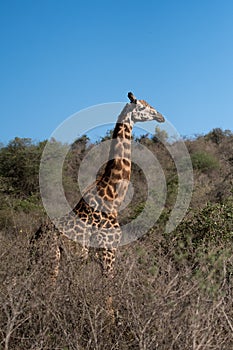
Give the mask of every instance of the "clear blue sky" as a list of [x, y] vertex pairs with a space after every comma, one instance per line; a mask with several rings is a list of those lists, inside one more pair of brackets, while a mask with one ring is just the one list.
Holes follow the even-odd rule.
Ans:
[[99, 103], [125, 101], [127, 92], [131, 90], [140, 98], [146, 99], [167, 117], [182, 135], [192, 135], [198, 133], [205, 133], [215, 127], [233, 130], [233, 0], [147, 0], [143, 1], [69, 0], [8, 0], [1, 0], [0, 5], [0, 111], [1, 125], [0, 142], [6, 142], [15, 137], [30, 137], [36, 140], [44, 140], [66, 118], [79, 110]]

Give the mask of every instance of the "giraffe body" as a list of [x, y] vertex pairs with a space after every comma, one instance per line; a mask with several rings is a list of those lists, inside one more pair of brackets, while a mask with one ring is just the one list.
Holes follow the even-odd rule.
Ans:
[[[104, 274], [108, 276], [112, 275], [115, 259], [116, 250], [121, 240], [121, 229], [118, 220], [118, 214], [119, 208], [126, 195], [130, 179], [131, 167], [131, 145], [132, 129], [135, 122], [140, 121], [156, 120], [160, 122], [164, 121], [164, 117], [146, 102], [142, 100], [137, 100], [133, 94], [129, 93], [131, 103], [127, 103], [118, 118], [113, 134], [108, 160], [104, 172], [83, 194], [81, 199], [70, 213], [60, 218], [54, 220], [54, 229], [69, 238], [83, 245], [84, 249], [87, 254], [89, 246], [95, 247], [101, 249], [102, 253], [100, 259]], [[59, 253], [55, 255], [60, 259]]]

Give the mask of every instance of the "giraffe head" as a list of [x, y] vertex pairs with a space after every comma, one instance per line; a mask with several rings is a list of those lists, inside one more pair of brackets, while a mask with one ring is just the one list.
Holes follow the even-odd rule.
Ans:
[[145, 101], [136, 99], [132, 92], [128, 92], [128, 97], [130, 100], [129, 108], [131, 109], [131, 118], [134, 123], [137, 122], [141, 122], [155, 120], [159, 122], [163, 122], [166, 120], [165, 119], [161, 113], [160, 113], [154, 108]]

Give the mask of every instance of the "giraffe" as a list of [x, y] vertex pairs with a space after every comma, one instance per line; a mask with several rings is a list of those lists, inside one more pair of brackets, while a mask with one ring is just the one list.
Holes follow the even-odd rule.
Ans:
[[[60, 233], [72, 240], [81, 243], [83, 247], [83, 256], [87, 258], [89, 251], [89, 246], [97, 247], [100, 252], [99, 259], [102, 269], [103, 275], [109, 277], [113, 277], [115, 258], [116, 260], [116, 251], [121, 239], [121, 229], [118, 220], [118, 214], [119, 208], [127, 193], [131, 172], [131, 144], [132, 130], [135, 123], [153, 120], [160, 122], [164, 122], [164, 116], [145, 101], [136, 99], [133, 93], [129, 91], [128, 96], [130, 103], [126, 103], [118, 118], [114, 129], [109, 153], [109, 157], [102, 175], [90, 186], [86, 190], [82, 195], [80, 200], [70, 213], [60, 218], [53, 220], [54, 224], [50, 224], [46, 223], [45, 227], [40, 227], [37, 233], [37, 237], [49, 230], [56, 232], [54, 240], [58, 241], [57, 234]], [[59, 269], [60, 252], [58, 245], [54, 257], [53, 269], [54, 267], [53, 277], [56, 281]]]

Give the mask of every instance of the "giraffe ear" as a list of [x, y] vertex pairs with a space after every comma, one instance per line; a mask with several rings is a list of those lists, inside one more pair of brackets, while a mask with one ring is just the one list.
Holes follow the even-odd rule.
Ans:
[[132, 92], [128, 92], [128, 97], [131, 103], [133, 103], [137, 104], [137, 100], [133, 93]]

